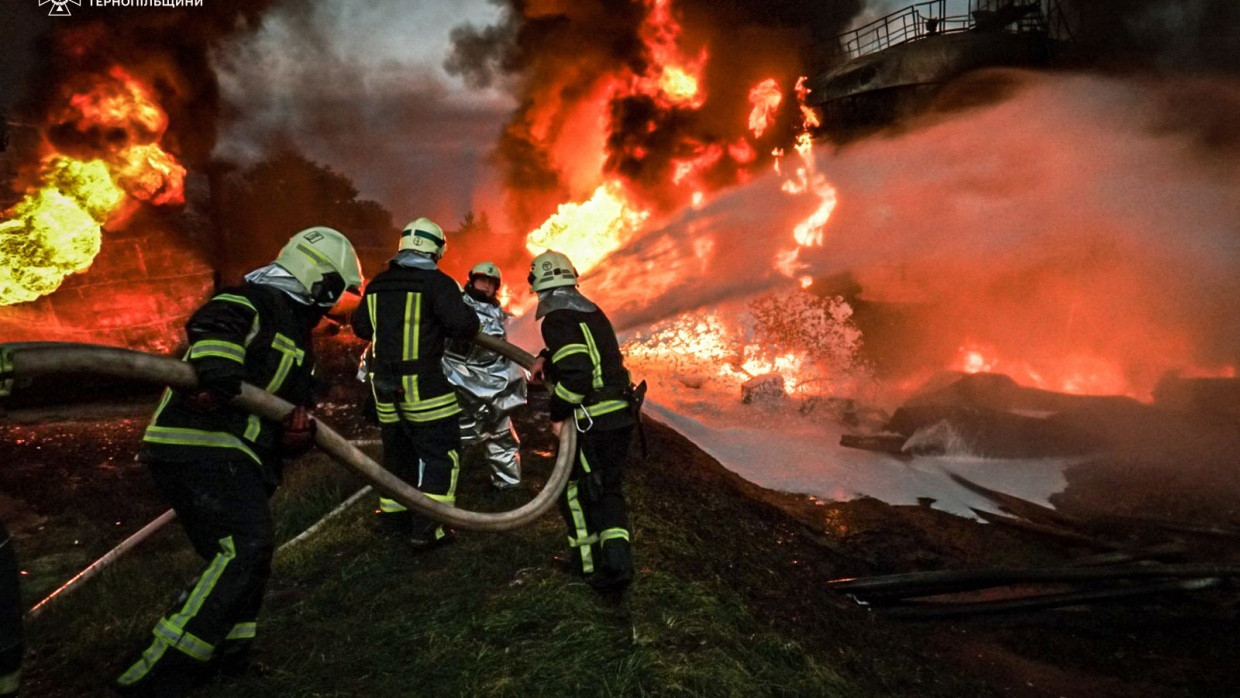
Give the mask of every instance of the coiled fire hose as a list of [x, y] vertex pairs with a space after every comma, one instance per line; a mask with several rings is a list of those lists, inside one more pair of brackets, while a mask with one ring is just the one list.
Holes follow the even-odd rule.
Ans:
[[[577, 429], [561, 428], [555, 464], [544, 488], [531, 500], [522, 506], [507, 512], [487, 513], [464, 510], [433, 500], [387, 471], [338, 433], [319, 420], [314, 442], [336, 461], [369, 481], [377, 490], [412, 510], [443, 523], [466, 530], [485, 531], [506, 531], [531, 523], [549, 509], [562, 493], [570, 473], [576, 448]], [[178, 359], [100, 345], [48, 342], [0, 344], [0, 396], [9, 395], [16, 381], [52, 374], [94, 374], [164, 385], [181, 390], [192, 390], [198, 382], [193, 366]], [[243, 384], [241, 393], [231, 403], [267, 419], [281, 421], [293, 408], [293, 404], [249, 384]], [[473, 340], [476, 344], [505, 356], [527, 369], [533, 368], [535, 357], [516, 346], [498, 338], [480, 333]]]

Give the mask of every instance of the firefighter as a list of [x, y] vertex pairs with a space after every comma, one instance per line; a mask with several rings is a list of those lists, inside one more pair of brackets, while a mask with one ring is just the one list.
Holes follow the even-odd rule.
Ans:
[[[245, 672], [274, 548], [273, 524], [268, 500], [281, 479], [283, 458], [299, 455], [313, 444], [315, 423], [306, 410], [312, 404], [313, 357], [311, 331], [346, 292], [356, 292], [363, 280], [356, 252], [343, 234], [328, 227], [311, 227], [294, 235], [271, 264], [247, 274], [243, 284], [220, 291], [192, 315], [186, 326], [189, 348], [185, 358], [197, 372], [198, 386], [193, 392], [166, 390], [145, 433], [139, 459], [147, 463], [158, 488], [173, 507], [196, 551], [209, 563], [153, 630], [153, 641], [115, 682], [119, 691], [127, 695], [178, 696], [214, 672], [229, 674]], [[240, 391], [243, 380], [297, 405], [282, 423], [256, 416], [228, 404]]]
[[[460, 426], [463, 446], [472, 450], [480, 450], [491, 470], [491, 484], [500, 490], [516, 487], [521, 479], [519, 442], [509, 414], [526, 402], [526, 382], [524, 370], [509, 359], [465, 340], [451, 340], [446, 344], [443, 365], [448, 380], [455, 388], [462, 410]], [[506, 337], [506, 324], [509, 316], [500, 306], [497, 296], [502, 280], [500, 270], [492, 262], [481, 262], [470, 270], [463, 299], [478, 316], [482, 332], [502, 339]]]
[[[445, 376], [442, 361], [445, 339], [468, 340], [476, 335], [480, 325], [476, 313], [463, 301], [461, 287], [437, 267], [447, 244], [442, 228], [427, 218], [417, 218], [402, 230], [398, 251], [387, 268], [370, 282], [352, 322], [356, 336], [371, 341], [368, 369], [380, 425], [385, 468], [434, 500], [453, 505], [459, 469], [460, 433], [459, 419], [460, 409], [455, 392]], [[425, 550], [452, 541], [453, 531], [389, 498], [379, 497], [379, 521], [382, 529], [407, 537], [414, 550]]]
[[532, 380], [546, 378], [555, 385], [549, 400], [550, 419], [557, 437], [563, 428], [578, 429], [576, 461], [559, 508], [568, 528], [569, 563], [586, 576], [590, 585], [601, 591], [622, 591], [632, 579], [631, 535], [622, 488], [624, 471], [639, 406], [613, 329], [606, 315], [577, 289], [578, 275], [570, 260], [559, 252], [547, 251], [534, 258], [528, 280], [539, 299], [536, 315], [545, 344], [532, 371]]
[[10, 536], [3, 523], [0, 521], [0, 698], [16, 696], [18, 691], [23, 650], [22, 635], [22, 615], [19, 588], [19, 571]]

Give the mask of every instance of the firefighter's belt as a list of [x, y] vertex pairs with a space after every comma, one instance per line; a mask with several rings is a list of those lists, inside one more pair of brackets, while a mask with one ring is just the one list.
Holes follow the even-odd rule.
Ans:
[[402, 376], [418, 374], [432, 370], [440, 370], [440, 362], [436, 360], [425, 359], [421, 359], [394, 361], [378, 361], [375, 366], [376, 372], [388, 375]]
[[635, 416], [640, 412], [647, 390], [647, 385], [644, 379], [639, 385], [630, 384], [626, 386], [605, 385], [590, 392], [583, 401], [583, 405], [592, 405], [609, 400], [619, 400], [629, 403], [632, 412]]
[[592, 390], [586, 397], [583, 403], [590, 405], [609, 400], [621, 400], [632, 404], [633, 400], [633, 386], [621, 386], [606, 385]]

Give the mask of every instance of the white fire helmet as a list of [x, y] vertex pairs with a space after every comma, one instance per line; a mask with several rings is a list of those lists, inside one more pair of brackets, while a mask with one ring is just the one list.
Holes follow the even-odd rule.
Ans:
[[499, 268], [492, 262], [481, 262], [472, 267], [468, 276], [471, 282], [475, 276], [481, 276], [493, 279], [496, 283], [497, 287], [502, 283], [502, 277]]
[[402, 231], [398, 250], [413, 250], [429, 254], [436, 260], [442, 259], [446, 246], [446, 239], [443, 229], [437, 224], [425, 217], [421, 217], [407, 224]]
[[274, 262], [294, 276], [309, 292], [314, 302], [321, 307], [331, 308], [346, 291], [358, 291], [364, 280], [359, 260], [350, 241], [340, 231], [324, 226], [315, 226], [301, 231], [294, 235], [280, 252]]
[[557, 251], [549, 250], [535, 257], [531, 264], [531, 270], [527, 280], [535, 292], [540, 292], [551, 288], [577, 285], [578, 273], [567, 256]]

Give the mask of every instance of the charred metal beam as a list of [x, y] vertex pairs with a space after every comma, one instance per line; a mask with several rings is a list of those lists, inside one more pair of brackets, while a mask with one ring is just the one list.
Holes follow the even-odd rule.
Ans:
[[993, 568], [970, 570], [952, 570], [906, 573], [868, 577], [833, 580], [827, 583], [833, 590], [869, 599], [926, 596], [1018, 584], [1043, 583], [1066, 583], [1159, 578], [1229, 578], [1240, 577], [1240, 564], [1199, 564], [1138, 564], [1097, 567]]
[[999, 526], [1054, 539], [1059, 542], [1102, 550], [1114, 551], [1123, 550], [1129, 547], [1124, 545], [1051, 524], [1040, 523], [1002, 515], [975, 508], [970, 508], [978, 517], [987, 522]]
[[924, 603], [919, 605], [883, 608], [878, 611], [887, 617], [909, 619], [931, 619], [1045, 609], [1094, 603], [1137, 597], [1178, 592], [1204, 590], [1219, 586], [1223, 580], [1218, 578], [1200, 578], [1183, 580], [1163, 581], [1126, 587], [1099, 590], [1066, 592], [992, 601], [961, 603]]

